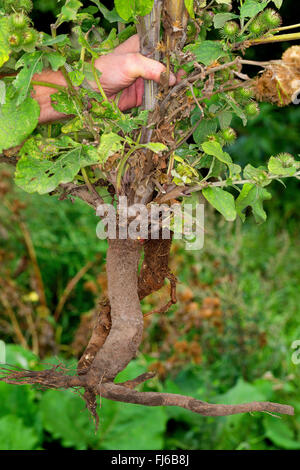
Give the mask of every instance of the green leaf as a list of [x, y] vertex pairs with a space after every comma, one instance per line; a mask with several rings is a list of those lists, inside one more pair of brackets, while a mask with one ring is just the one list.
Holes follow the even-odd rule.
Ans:
[[0, 397], [1, 403], [0, 414], [0, 418], [10, 414], [22, 419], [24, 424], [30, 427], [34, 425], [36, 420], [38, 411], [38, 407], [35, 401], [36, 397], [35, 396], [36, 394], [34, 390], [28, 386], [16, 387], [12, 387], [8, 384], [1, 382], [0, 385]]
[[98, 153], [100, 161], [103, 163], [111, 156], [118, 151], [122, 149], [122, 139], [118, 134], [111, 132], [112, 133], [102, 134], [100, 144], [98, 148]]
[[113, 28], [105, 39], [105, 40], [101, 42], [100, 47], [100, 51], [102, 52], [109, 51], [115, 48], [118, 44], [117, 33], [116, 28]]
[[222, 46], [219, 41], [206, 40], [199, 44], [194, 44], [188, 48], [195, 54], [197, 61], [202, 63], [207, 66], [211, 65], [214, 62], [221, 57], [225, 56], [226, 54], [224, 51]]
[[30, 97], [28, 97], [18, 107], [16, 101], [7, 99], [6, 103], [0, 107], [0, 153], [4, 150], [21, 144], [33, 131], [37, 125], [40, 112], [39, 103]]
[[228, 111], [222, 111], [222, 112], [218, 114], [218, 117], [221, 129], [224, 129], [230, 126], [232, 119], [232, 112]]
[[222, 96], [225, 101], [231, 108], [234, 112], [242, 121], [244, 126], [246, 126], [247, 122], [247, 117], [245, 113], [231, 96], [224, 94]]
[[185, 6], [191, 18], [195, 18], [194, 11], [194, 0], [184, 0]]
[[71, 391], [58, 391], [50, 390], [43, 393], [40, 405], [42, 415], [42, 419], [44, 427], [54, 439], [61, 439], [63, 446], [74, 448], [77, 450], [84, 450], [90, 447], [94, 447], [99, 439], [99, 433], [96, 437], [94, 426], [87, 410], [82, 400], [79, 396], [75, 396]]
[[80, 86], [84, 80], [85, 79], [85, 75], [82, 71], [78, 70], [75, 70], [68, 73], [68, 74], [71, 80], [73, 85], [76, 86]]
[[253, 400], [258, 401], [264, 401], [266, 397], [258, 390], [252, 385], [244, 381], [243, 379], [239, 378], [236, 384], [224, 394], [218, 397], [217, 402], [227, 404], [237, 404], [246, 403]]
[[68, 93], [61, 91], [58, 92], [51, 95], [51, 97], [52, 107], [57, 111], [62, 113], [72, 115], [70, 114], [75, 114], [77, 113], [77, 109], [72, 99], [68, 94]]
[[264, 167], [257, 167], [259, 168], [254, 167], [250, 164], [247, 164], [245, 168], [244, 169], [243, 174], [245, 179], [250, 179], [257, 183], [261, 186], [265, 186], [270, 185], [271, 181], [268, 177]]
[[213, 20], [215, 28], [218, 29], [222, 28], [226, 22], [232, 19], [237, 18], [238, 18], [238, 16], [232, 13], [226, 12], [228, 13], [218, 13], [215, 15]]
[[67, 0], [65, 4], [62, 8], [60, 18], [60, 22], [68, 21], [72, 21], [76, 19], [76, 16], [79, 9], [82, 5], [81, 1], [75, 0]]
[[16, 69], [23, 67], [21, 71], [18, 74], [16, 78], [13, 82], [14, 87], [18, 90], [17, 106], [23, 102], [26, 98], [30, 89], [31, 85], [31, 81], [35, 73], [41, 73], [43, 69], [42, 57], [44, 53], [37, 51], [32, 53], [25, 53], [17, 63], [16, 65]]
[[35, 449], [38, 441], [38, 438], [33, 429], [27, 428], [23, 423], [21, 419], [13, 415], [7, 415], [0, 419], [0, 450], [31, 450]]
[[207, 141], [202, 144], [202, 148], [207, 155], [210, 155], [215, 157], [221, 162], [227, 165], [229, 169], [230, 177], [230, 178], [235, 177], [236, 177], [240, 174], [241, 170], [240, 166], [233, 163], [231, 157], [228, 153], [223, 151], [221, 146], [218, 142], [212, 141]]
[[38, 359], [36, 355], [30, 351], [25, 349], [19, 345], [11, 344], [6, 344], [6, 363], [20, 367], [24, 369], [31, 369], [35, 367], [38, 363]]
[[161, 143], [155, 142], [150, 142], [142, 146], [156, 153], [158, 153], [162, 152], [169, 149], [168, 148], [166, 145], [165, 145]]
[[64, 34], [59, 35], [53, 38], [53, 37], [45, 33], [43, 33], [42, 45], [47, 46], [58, 44], [62, 45], [69, 44], [70, 42], [68, 35]]
[[280, 9], [283, 3], [283, 0], [273, 0], [273, 2], [277, 8], [278, 9]]
[[238, 214], [243, 221], [245, 221], [245, 215], [242, 211], [248, 207], [251, 207], [253, 212], [254, 217], [257, 223], [261, 223], [266, 220], [267, 216], [263, 208], [263, 201], [266, 200], [271, 199], [271, 195], [266, 189], [251, 183], [245, 183], [241, 192], [236, 200], [236, 209]]
[[31, 193], [36, 192], [40, 194], [45, 194], [51, 192], [61, 184], [71, 182], [78, 173], [81, 168], [98, 162], [99, 158], [96, 151], [92, 152], [90, 148], [80, 145], [79, 146], [61, 154], [55, 161], [35, 158], [30, 155], [23, 154], [17, 164], [15, 176], [15, 181], [17, 185], [27, 192]]
[[116, 119], [115, 118], [115, 123], [120, 127], [125, 134], [129, 134], [132, 130], [137, 129], [141, 126], [145, 126], [147, 124], [148, 116], [149, 111], [145, 110], [139, 113], [136, 117], [134, 117], [130, 114], [125, 114], [121, 113], [120, 118]]
[[76, 132], [82, 129], [83, 128], [83, 124], [82, 120], [78, 117], [75, 118], [69, 121], [63, 126], [62, 125], [61, 131], [66, 134]]
[[202, 148], [206, 154], [214, 156], [223, 163], [228, 164], [232, 163], [232, 160], [230, 156], [227, 152], [223, 152], [221, 145], [217, 142], [213, 141], [207, 141], [202, 144]]
[[153, 7], [154, 0], [115, 0], [115, 5], [117, 13], [127, 22], [131, 17], [144, 16], [150, 13]]
[[9, 56], [11, 51], [10, 46], [8, 41], [9, 35], [10, 22], [8, 17], [4, 17], [0, 19], [0, 67], [2, 67], [4, 63], [8, 61], [9, 60]]
[[[201, 121], [196, 129], [193, 134], [193, 137], [196, 143], [200, 145], [207, 137], [207, 136], [215, 133], [217, 129], [217, 120], [215, 119], [209, 119], [211, 120], [206, 119]], [[193, 114], [191, 122], [193, 126], [197, 120]], [[197, 115], [198, 117], [199, 119], [199, 115]]]
[[236, 212], [234, 199], [233, 195], [226, 191], [218, 187], [207, 187], [202, 190], [203, 195], [212, 206], [218, 211], [222, 214], [227, 221], [234, 221], [236, 217]]
[[246, 0], [243, 4], [240, 9], [240, 16], [241, 18], [245, 18], [249, 17], [251, 18], [255, 16], [262, 11], [266, 7], [268, 3], [267, 1], [260, 3], [259, 3], [255, 0]]
[[273, 443], [281, 449], [295, 450], [300, 449], [300, 444], [299, 440], [290, 428], [283, 418], [279, 419], [274, 418], [270, 416], [265, 416], [263, 421], [265, 432], [266, 437], [270, 439]]
[[107, 400], [103, 400], [101, 409], [102, 423], [101, 449], [138, 450], [157, 450], [164, 449], [164, 434], [166, 429], [167, 415], [163, 407], [154, 407], [149, 415], [149, 410], [145, 407], [141, 405], [122, 404]]
[[124, 21], [117, 13], [115, 8], [112, 10], [111, 11], [105, 6], [100, 2], [97, 0], [92, 0], [93, 3], [95, 3], [104, 17], [105, 19], [111, 23], [119, 22], [123, 22]]
[[45, 57], [49, 62], [53, 70], [56, 71], [65, 64], [66, 60], [66, 58], [59, 53], [57, 52], [47, 52], [45, 55]]
[[269, 160], [268, 164], [268, 168], [269, 172], [275, 175], [286, 176], [291, 176], [295, 174], [297, 170], [297, 163], [292, 156], [285, 154], [281, 154], [283, 155], [279, 155], [276, 157], [272, 156]]

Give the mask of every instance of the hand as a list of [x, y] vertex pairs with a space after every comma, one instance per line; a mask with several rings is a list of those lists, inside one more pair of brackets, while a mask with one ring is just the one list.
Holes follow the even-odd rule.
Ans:
[[[116, 48], [113, 52], [98, 58], [95, 62], [96, 67], [102, 74], [100, 78], [100, 82], [106, 94], [109, 99], [114, 99], [121, 90], [122, 92], [119, 102], [119, 106], [122, 111], [141, 105], [144, 92], [144, 79], [153, 80], [159, 84], [161, 73], [166, 70], [165, 66], [160, 62], [147, 58], [139, 53], [139, 40], [138, 35], [134, 35]], [[44, 123], [54, 121], [67, 116], [54, 110], [51, 104], [51, 94], [56, 93], [58, 90], [38, 85], [35, 85], [33, 96], [38, 102], [40, 106], [40, 112], [39, 123]], [[33, 79], [50, 83], [66, 86], [66, 82], [61, 72], [55, 72], [47, 69], [40, 74], [35, 74]], [[181, 70], [176, 77], [171, 72], [170, 77], [170, 87], [179, 81], [185, 72]], [[93, 89], [97, 89], [96, 83], [92, 82]]]
[[[140, 48], [138, 35], [134, 35], [116, 48], [113, 52], [98, 58], [95, 63], [96, 67], [102, 74], [100, 78], [100, 82], [106, 94], [109, 99], [114, 99], [119, 92], [123, 90], [119, 102], [119, 106], [122, 111], [141, 105], [144, 92], [144, 79], [153, 80], [159, 84], [161, 73], [166, 70], [165, 66], [159, 62], [148, 58], [139, 53]], [[175, 75], [171, 73], [169, 82], [171, 87], [176, 83], [176, 79]], [[177, 79], [180, 80], [180, 73]], [[92, 87], [97, 87], [94, 83]]]

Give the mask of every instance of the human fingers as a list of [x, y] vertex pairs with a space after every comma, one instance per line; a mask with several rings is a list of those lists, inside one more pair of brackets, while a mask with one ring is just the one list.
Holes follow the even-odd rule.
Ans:
[[132, 85], [125, 89], [124, 89], [122, 93], [118, 104], [120, 109], [123, 111], [125, 111], [134, 107], [142, 105], [144, 90], [144, 82], [142, 78], [138, 78]]
[[[126, 55], [126, 61], [124, 64], [124, 69], [123, 73], [125, 73], [129, 79], [134, 80], [140, 77], [147, 80], [152, 80], [158, 83], [160, 82], [160, 78], [162, 73], [166, 71], [166, 67], [161, 63], [155, 60], [148, 58], [144, 56], [139, 53], [132, 53]], [[176, 83], [176, 78], [174, 74], [170, 72], [169, 85], [172, 86]]]
[[113, 54], [123, 54], [130, 53], [139, 52], [140, 48], [139, 38], [138, 34], [135, 34], [122, 43], [114, 49]]

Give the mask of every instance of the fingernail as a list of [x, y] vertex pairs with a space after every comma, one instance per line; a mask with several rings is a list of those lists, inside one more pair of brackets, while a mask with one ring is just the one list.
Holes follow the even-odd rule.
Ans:
[[172, 73], [171, 72], [169, 79], [169, 85], [171, 86], [175, 85], [176, 81], [176, 78], [174, 74]]

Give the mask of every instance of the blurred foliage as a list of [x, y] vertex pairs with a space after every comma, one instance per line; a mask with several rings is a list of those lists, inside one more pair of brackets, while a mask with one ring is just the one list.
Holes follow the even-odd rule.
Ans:
[[[99, 405], [100, 428], [97, 434], [80, 397], [70, 391], [43, 391], [25, 386], [17, 387], [0, 383], [0, 449], [156, 449], [299, 449], [300, 435], [299, 365], [294, 365], [291, 360], [293, 341], [300, 338], [299, 300], [299, 194], [296, 183], [288, 183], [287, 188], [277, 183], [273, 189], [273, 199], [267, 202], [268, 222], [258, 227], [250, 218], [244, 225], [239, 222], [228, 224], [211, 211], [206, 211], [205, 248], [199, 252], [187, 252], [181, 242], [174, 243], [172, 267], [179, 279], [178, 293], [179, 303], [165, 316], [147, 316], [143, 346], [139, 358], [128, 366], [119, 378], [123, 381], [134, 377], [148, 369], [157, 371], [157, 377], [148, 382], [142, 389], [187, 394], [206, 401], [222, 403], [236, 403], [255, 400], [267, 400], [290, 404], [295, 407], [295, 417], [278, 418], [264, 414], [242, 415], [220, 418], [202, 417], [180, 408], [149, 408], [112, 402], [102, 399]], [[95, 229], [97, 220], [94, 213], [80, 201], [58, 201], [47, 196], [31, 196], [10, 187], [11, 181], [9, 174], [0, 183], [10, 186], [2, 195], [11, 205], [0, 204], [0, 280], [10, 286], [5, 292], [15, 314], [26, 343], [25, 348], [20, 345], [6, 308], [0, 300], [0, 331], [7, 344], [6, 363], [33, 370], [62, 360], [70, 369], [76, 368], [72, 346], [81, 319], [92, 314], [99, 297], [106, 290], [103, 279], [106, 243], [97, 239]], [[260, 114], [245, 128], [239, 127], [239, 138], [232, 148], [233, 155], [239, 164], [251, 160], [254, 165], [263, 163], [272, 155], [282, 151], [298, 154], [298, 128], [300, 109], [294, 106], [278, 109], [264, 103]], [[31, 318], [38, 329], [41, 316], [41, 303], [37, 293], [37, 280], [19, 222], [25, 223], [32, 241], [45, 288], [47, 309], [45, 320], [53, 330], [57, 357], [46, 356], [42, 361], [32, 352], [33, 344], [27, 321]], [[53, 315], [68, 282], [90, 261], [94, 261], [97, 254], [101, 257], [81, 278], [67, 299], [61, 315], [55, 322]], [[34, 0], [36, 20], [49, 24], [49, 17], [57, 7], [57, 2], [50, 0]], [[281, 57], [282, 45], [255, 48], [251, 58], [261, 59]], [[144, 314], [164, 303], [168, 296], [168, 286], [143, 302]], [[287, 18], [289, 2], [285, 1], [283, 16]], [[86, 339], [90, 322], [82, 326]]]

